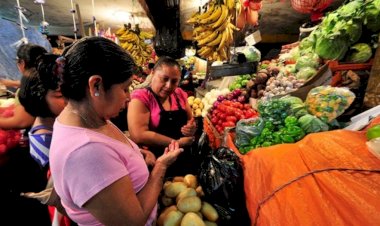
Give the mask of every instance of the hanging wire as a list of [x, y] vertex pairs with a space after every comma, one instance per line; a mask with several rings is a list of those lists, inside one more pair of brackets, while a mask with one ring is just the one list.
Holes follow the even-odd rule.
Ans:
[[75, 42], [77, 39], [77, 30], [75, 16], [75, 12], [76, 12], [74, 8], [73, 0], [71, 0], [71, 9], [70, 11], [72, 14], [74, 28], [74, 32]]
[[94, 0], [92, 0], [92, 6], [93, 20], [94, 30], [95, 36], [98, 36], [97, 24], [95, 14], [95, 5]]
[[22, 42], [27, 43], [28, 41], [25, 34], [23, 20], [24, 20], [28, 21], [24, 15], [23, 16], [22, 8], [21, 8], [19, 0], [17, 0], [17, 6], [19, 17], [20, 28], [21, 28], [23, 38], [21, 40]]

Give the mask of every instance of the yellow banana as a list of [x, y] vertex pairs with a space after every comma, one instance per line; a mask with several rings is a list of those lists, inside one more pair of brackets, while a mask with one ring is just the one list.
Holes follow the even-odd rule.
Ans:
[[218, 51], [218, 55], [224, 60], [227, 60], [228, 58], [226, 50], [226, 48], [222, 48]]
[[225, 30], [229, 23], [230, 23], [231, 17], [230, 15], [227, 20], [226, 20], [217, 28], [215, 30], [220, 32]]
[[186, 22], [186, 23], [193, 24], [197, 22], [198, 21], [198, 17], [201, 15], [197, 12], [193, 14]]
[[202, 47], [199, 51], [198, 49], [198, 54], [201, 56], [206, 56], [210, 53], [212, 52], [212, 48], [208, 46], [206, 46]]
[[208, 24], [213, 23], [217, 21], [218, 21], [218, 19], [222, 14], [222, 6], [224, 5], [218, 5], [210, 16], [206, 18], [199, 21], [200, 24]]
[[205, 31], [210, 28], [206, 27], [208, 26], [198, 26], [193, 29], [193, 33], [197, 34]]
[[215, 39], [218, 34], [217, 32], [212, 32], [210, 35], [205, 38], [198, 41], [198, 46], [201, 46]]
[[124, 34], [124, 32], [128, 31], [124, 28], [126, 27], [121, 27], [123, 28], [119, 28], [115, 33], [116, 36], [120, 36]]
[[233, 30], [239, 31], [240, 29], [234, 25], [234, 24], [229, 22], [228, 25], [228, 27], [232, 29]]
[[199, 21], [203, 19], [206, 19], [207, 18], [214, 12], [215, 8], [216, 5], [214, 4], [210, 5], [209, 6], [209, 7], [205, 13], [201, 14], [196, 18], [198, 22]]
[[218, 47], [217, 50], [218, 51], [223, 48], [225, 48], [223, 47], [227, 44], [226, 43], [228, 36], [229, 35], [227, 30], [224, 30], [222, 34], [222, 37]]
[[225, 4], [227, 7], [229, 11], [230, 9], [230, 11], [234, 9], [235, 7], [235, 0], [226, 0], [226, 4]]
[[228, 17], [228, 13], [229, 13], [228, 9], [225, 5], [221, 5], [221, 11], [222, 11], [220, 16], [218, 20], [211, 25], [211, 27], [215, 29], [216, 28], [217, 28], [221, 25], [222, 25], [223, 21], [224, 23], [225, 21]]
[[213, 33], [213, 31], [209, 30], [206, 31], [202, 33], [198, 36], [192, 37], [195, 39], [193, 40], [199, 41], [205, 38]]
[[206, 44], [208, 46], [215, 46], [220, 44], [223, 34], [224, 33], [218, 33], [218, 35], [215, 39], [211, 41]]

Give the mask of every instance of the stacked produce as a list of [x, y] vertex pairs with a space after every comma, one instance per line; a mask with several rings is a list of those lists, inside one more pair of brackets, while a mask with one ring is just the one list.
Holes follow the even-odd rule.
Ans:
[[[19, 143], [21, 136], [21, 135], [20, 131], [16, 130], [4, 130], [0, 129], [0, 155], [4, 154], [5, 153], [9, 150], [17, 146]], [[13, 98], [10, 98], [6, 99], [0, 99], [0, 116], [1, 118], [5, 118], [12, 117], [14, 113], [14, 109], [15, 99]]]
[[194, 25], [193, 34], [193, 38], [197, 43], [198, 47], [200, 48], [197, 52], [199, 56], [210, 61], [224, 61], [228, 59], [228, 53], [230, 46], [233, 41], [233, 32], [238, 29], [233, 22], [235, 13], [235, 9], [239, 14], [241, 10], [241, 5], [240, 1], [230, 0], [210, 0], [207, 11], [203, 13], [197, 12], [186, 22]]
[[265, 147], [277, 144], [288, 143], [293, 143], [303, 138], [306, 134], [330, 130], [330, 126], [334, 125], [334, 120], [346, 110], [350, 105], [355, 97], [353, 93], [347, 89], [327, 86], [313, 88], [309, 93], [305, 103], [299, 98], [290, 96], [286, 96], [279, 98], [275, 98], [268, 100], [263, 100], [259, 102], [258, 109], [259, 117], [248, 120], [242, 120], [238, 122], [236, 129], [236, 138], [235, 143], [242, 155], [258, 147]]
[[206, 117], [206, 116], [211, 108], [213, 107], [213, 105], [217, 100], [218, 96], [223, 95], [225, 95], [230, 92], [229, 89], [226, 88], [221, 90], [217, 89], [213, 89], [206, 93], [204, 99], [203, 97], [202, 102], [204, 107], [202, 111], [202, 117]]
[[235, 127], [237, 122], [241, 119], [251, 118], [257, 116], [257, 111], [253, 110], [250, 104], [247, 104], [247, 94], [242, 92], [239, 88], [230, 93], [224, 95], [220, 95], [214, 103], [211, 111], [208, 116], [212, 124], [219, 133], [223, 133], [224, 129], [230, 127]]
[[215, 208], [210, 204], [200, 199], [204, 196], [202, 188], [198, 183], [197, 179], [193, 174], [189, 174], [183, 177], [174, 177], [172, 181], [165, 182], [163, 189], [163, 194], [161, 198], [161, 202], [165, 208], [161, 212], [158, 218], [157, 223], [158, 226], [168, 225], [195, 226], [217, 225], [216, 221], [218, 220], [219, 216]]
[[252, 77], [251, 75], [247, 74], [245, 75], [239, 75], [228, 87], [230, 91], [232, 91], [236, 89], [246, 88], [247, 84]]
[[131, 29], [130, 25], [125, 25], [116, 31], [116, 35], [120, 43], [121, 47], [130, 53], [134, 60], [137, 65], [142, 66], [146, 64], [151, 58], [152, 52], [153, 50], [151, 46], [145, 43], [145, 39], [152, 39], [154, 35], [148, 32], [141, 31], [137, 24], [135, 29]]
[[[307, 52], [313, 52], [319, 55], [322, 59], [329, 60], [343, 60], [347, 62], [364, 63], [372, 56], [372, 51], [367, 51], [370, 47], [368, 37], [371, 37], [371, 32], [377, 35], [380, 30], [380, 0], [354, 0], [342, 6], [335, 11], [328, 14], [317, 28], [306, 38], [301, 41], [299, 48], [301, 54]], [[360, 43], [360, 45], [353, 45], [363, 40], [364, 40], [368, 43]], [[362, 36], [363, 30], [366, 30], [366, 37]], [[362, 54], [358, 54], [358, 52], [363, 52]], [[357, 56], [352, 56], [353, 53]]]
[[200, 98], [196, 98], [193, 96], [189, 96], [187, 100], [192, 110], [193, 116], [196, 117], [201, 117], [202, 115], [202, 111], [204, 107], [204, 106]]
[[[275, 96], [282, 96], [296, 90], [303, 85], [306, 79], [297, 76], [296, 71], [296, 64], [290, 64], [286, 65], [280, 60], [266, 61], [261, 62], [258, 67], [258, 72], [252, 75], [250, 80], [246, 83], [246, 87], [250, 97], [257, 99], [269, 99]], [[239, 79], [233, 82], [233, 84], [239, 83], [240, 80], [241, 84], [244, 80]], [[232, 84], [230, 88], [235, 88]]]

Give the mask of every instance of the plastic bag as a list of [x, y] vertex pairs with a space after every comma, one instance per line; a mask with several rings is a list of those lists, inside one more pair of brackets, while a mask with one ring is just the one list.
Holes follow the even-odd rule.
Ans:
[[260, 135], [261, 132], [264, 126], [264, 122], [261, 118], [257, 117], [254, 118], [245, 119], [239, 120], [236, 126], [236, 139], [235, 143], [238, 148], [251, 145], [250, 144], [250, 140], [254, 137]]
[[349, 89], [345, 88], [334, 87], [328, 86], [320, 86], [312, 89], [308, 94], [305, 103], [309, 112], [324, 121], [328, 123], [332, 121], [337, 117], [343, 113], [351, 104], [355, 98], [355, 94], [350, 91]]
[[205, 194], [204, 199], [215, 207], [219, 214], [221, 221], [217, 225], [249, 225], [249, 219], [247, 210], [245, 204], [245, 197], [243, 181], [243, 173], [241, 163], [239, 157], [230, 149], [226, 147], [220, 147], [213, 153], [207, 156], [202, 162], [199, 177], [199, 182], [202, 187]]

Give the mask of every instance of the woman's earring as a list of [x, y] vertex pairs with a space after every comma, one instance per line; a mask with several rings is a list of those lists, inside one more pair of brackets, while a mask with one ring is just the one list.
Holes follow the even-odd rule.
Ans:
[[95, 92], [94, 95], [94, 96], [98, 97], [100, 95], [99, 92]]

